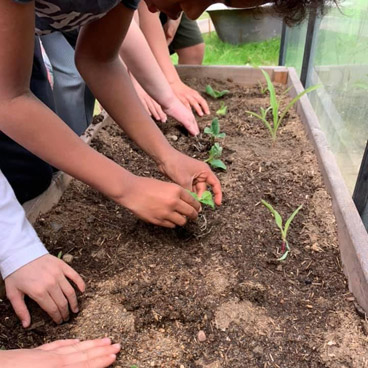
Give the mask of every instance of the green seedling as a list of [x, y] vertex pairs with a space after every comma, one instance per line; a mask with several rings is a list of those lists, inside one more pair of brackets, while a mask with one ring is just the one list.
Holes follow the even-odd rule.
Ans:
[[59, 251], [58, 256], [57, 254], [57, 258], [61, 259], [62, 257], [62, 253], [63, 255], [62, 251]]
[[214, 99], [218, 99], [224, 96], [230, 92], [229, 90], [225, 90], [219, 91], [215, 90], [209, 85], [207, 85], [206, 88], [206, 94], [214, 98]]
[[264, 85], [260, 82], [262, 81], [258, 81], [258, 85], [259, 85], [260, 92], [262, 95], [266, 94], [267, 90], [268, 90], [267, 86], [262, 86]]
[[210, 135], [213, 139], [218, 138], [218, 139], [223, 138], [225, 138], [226, 134], [224, 133], [220, 133], [220, 127], [219, 120], [216, 118], [212, 120], [211, 125], [210, 127], [205, 127], [204, 132], [206, 134]]
[[275, 222], [281, 233], [281, 241], [282, 239], [281, 251], [282, 255], [276, 260], [281, 261], [282, 261], [286, 259], [290, 251], [289, 242], [288, 244], [287, 237], [287, 233], [291, 223], [295, 217], [302, 207], [302, 205], [299, 206], [291, 215], [287, 220], [285, 224], [285, 226], [283, 226], [283, 221], [281, 215], [273, 208], [271, 204], [270, 204], [264, 200], [261, 200], [262, 204], [271, 212], [275, 220]]
[[211, 148], [209, 152], [209, 158], [204, 161], [208, 163], [214, 168], [219, 168], [225, 170], [226, 170], [226, 166], [224, 163], [220, 158], [222, 154], [222, 147], [217, 143], [215, 143]]
[[221, 101], [220, 106], [220, 108], [216, 111], [216, 115], [223, 116], [225, 116], [227, 113], [227, 107], [223, 101]]
[[213, 199], [212, 193], [209, 191], [204, 191], [200, 199], [198, 196], [195, 192], [188, 191], [192, 196], [194, 198], [201, 203], [209, 206], [213, 209], [215, 209], [215, 205]]
[[[279, 111], [280, 105], [280, 101], [278, 101], [276, 96], [276, 92], [268, 73], [261, 69], [262, 72], [267, 82], [267, 88], [269, 92], [270, 98], [270, 106], [266, 109], [260, 107], [260, 114], [251, 111], [247, 111], [247, 113], [261, 120], [270, 133], [273, 141], [275, 141], [277, 136], [277, 132], [285, 116], [292, 106], [304, 95], [320, 87], [319, 85], [315, 85], [310, 87], [299, 94], [290, 102], [282, 112]], [[272, 124], [268, 122], [267, 117], [267, 113], [271, 110], [273, 118]]]

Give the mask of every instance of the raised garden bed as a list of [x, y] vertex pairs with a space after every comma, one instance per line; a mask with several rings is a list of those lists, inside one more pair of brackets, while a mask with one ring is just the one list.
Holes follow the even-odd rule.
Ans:
[[[367, 322], [358, 316], [342, 270], [338, 244], [338, 230], [344, 268], [349, 276], [349, 285], [364, 308], [366, 285], [363, 251], [367, 248], [365, 233], [345, 188], [306, 98], [299, 107], [299, 115], [310, 123], [307, 129], [316, 145], [317, 156], [324, 165], [322, 172], [326, 177], [327, 188], [332, 196], [332, 203], [320, 174], [313, 147], [305, 135], [302, 123], [294, 111], [288, 115], [274, 145], [262, 124], [246, 113], [268, 105], [268, 97], [260, 92], [258, 81], [263, 79], [259, 70], [248, 68], [201, 68], [181, 68], [182, 76], [197, 89], [203, 91], [208, 83], [218, 90], [229, 89], [230, 93], [221, 100], [228, 106], [228, 114], [220, 119], [221, 131], [225, 132], [223, 158], [228, 170], [218, 172], [224, 191], [224, 204], [215, 210], [204, 208], [198, 221], [174, 230], [162, 229], [142, 222], [123, 209], [86, 186], [74, 180], [61, 200], [50, 212], [37, 218], [36, 228], [50, 251], [55, 255], [60, 251], [73, 255], [72, 266], [85, 277], [88, 285], [86, 294], [80, 298], [82, 304], [81, 313], [63, 326], [55, 326], [32, 305], [33, 327], [28, 331], [23, 331], [13, 314], [9, 304], [0, 304], [0, 347], [34, 346], [46, 340], [67, 337], [92, 338], [105, 334], [122, 343], [122, 352], [115, 367], [203, 367], [208, 368], [237, 367], [363, 367], [368, 358]], [[113, 125], [106, 124], [92, 143], [96, 148], [137, 174], [162, 177], [152, 169], [152, 162]], [[211, 142], [207, 136], [200, 137], [199, 142], [189, 137], [173, 121], [161, 126], [164, 133], [176, 148], [200, 159], [206, 159]], [[278, 262], [280, 239], [273, 220], [265, 207], [260, 204], [260, 199], [266, 199], [286, 218], [301, 203], [304, 207], [295, 218], [289, 231], [290, 255], [284, 262]], [[287, 98], [282, 92], [291, 83], [299, 93], [301, 88], [293, 70], [267, 68], [273, 79], [281, 83], [277, 89], [285, 106]], [[202, 130], [211, 123], [212, 116], [198, 119]], [[219, 108], [219, 100], [208, 99], [213, 112]], [[332, 211], [332, 204], [336, 213], [336, 221]]]

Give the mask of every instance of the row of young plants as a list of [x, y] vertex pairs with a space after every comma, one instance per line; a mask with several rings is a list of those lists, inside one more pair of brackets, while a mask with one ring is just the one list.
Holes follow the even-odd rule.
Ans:
[[[260, 114], [250, 111], [246, 111], [249, 115], [257, 118], [262, 122], [269, 132], [273, 143], [277, 138], [277, 132], [287, 113], [302, 96], [318, 88], [318, 85], [310, 87], [292, 99], [288, 105], [280, 112], [280, 100], [277, 99], [275, 88], [267, 72], [261, 70], [266, 80], [267, 87], [260, 86], [260, 90], [262, 94], [269, 93], [269, 107], [266, 109], [260, 107]], [[223, 149], [218, 140], [226, 138], [226, 134], [220, 131], [220, 124], [218, 118], [214, 118], [211, 123], [211, 126], [204, 129], [204, 133], [210, 136], [212, 145], [209, 151], [209, 156], [205, 161], [215, 169], [227, 170], [225, 163], [221, 159]], [[297, 214], [301, 209], [302, 205], [295, 209], [285, 222], [285, 224], [279, 212], [269, 203], [261, 198], [261, 203], [267, 208], [273, 217], [276, 225], [280, 232], [281, 244], [280, 252], [281, 256], [276, 260], [283, 261], [287, 258], [290, 251], [290, 246], [287, 239], [288, 231], [292, 222]], [[215, 207], [211, 191], [205, 191], [199, 199], [196, 193], [190, 192], [193, 197], [203, 204], [210, 206], [213, 210]], [[206, 85], [206, 94], [215, 99], [219, 99], [231, 92], [227, 90], [219, 91], [214, 90], [210, 85]], [[227, 107], [223, 101], [221, 101], [221, 107], [215, 112], [219, 116], [225, 116], [227, 112]], [[271, 112], [272, 118], [271, 122], [268, 121], [268, 113]], [[283, 93], [286, 93], [290, 90], [288, 89]]]

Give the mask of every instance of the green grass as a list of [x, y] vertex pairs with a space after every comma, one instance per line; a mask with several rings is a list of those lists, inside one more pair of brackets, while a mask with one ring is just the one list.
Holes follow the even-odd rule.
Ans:
[[[221, 41], [215, 32], [210, 33], [212, 34], [205, 34], [203, 35], [206, 46], [205, 55], [203, 65], [249, 65], [253, 66], [268, 65], [277, 65], [278, 63], [279, 50], [280, 46], [280, 38], [276, 38], [261, 42], [250, 43], [239, 45], [232, 45]], [[172, 57], [174, 64], [177, 64], [178, 59], [175, 53]]]

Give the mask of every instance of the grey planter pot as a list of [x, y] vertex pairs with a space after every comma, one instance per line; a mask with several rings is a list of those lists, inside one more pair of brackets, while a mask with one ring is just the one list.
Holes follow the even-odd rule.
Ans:
[[282, 23], [282, 19], [274, 14], [272, 5], [267, 4], [257, 8], [237, 9], [232, 8], [222, 9], [207, 9], [219, 38], [223, 41], [232, 44], [239, 44], [262, 41], [281, 35]]

